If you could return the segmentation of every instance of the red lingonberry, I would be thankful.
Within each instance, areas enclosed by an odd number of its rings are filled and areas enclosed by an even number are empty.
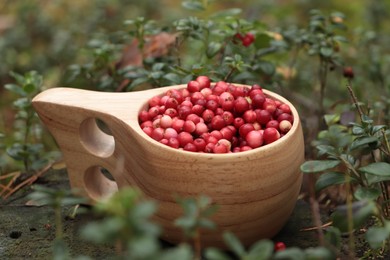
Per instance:
[[[183,131],[184,123],[185,121],[182,119],[180,119],[176,117],[177,118],[173,118],[171,127],[177,131],[178,133]]]
[[[248,145],[252,148],[256,148],[261,146],[263,143],[263,135],[261,131],[255,130],[251,130],[253,131],[248,132],[245,137],[246,140]]]
[[[154,128],[150,126],[145,126],[147,127],[143,127],[142,129],[148,136],[152,136],[152,133]]]
[[[165,115],[165,114],[161,117],[160,122],[160,127],[165,128],[171,127],[173,119],[172,121],[172,119],[169,115]]]
[[[195,146],[197,151],[204,151],[206,146],[206,141],[202,138],[196,138],[193,142],[193,143]]]
[[[166,115],[168,115],[172,118],[176,117],[177,115],[178,114],[176,109],[172,108],[167,108],[164,113]]]
[[[234,110],[237,114],[241,114],[248,110],[250,106],[250,105],[247,99],[243,97],[239,96],[234,101]]]
[[[263,125],[267,124],[272,118],[272,116],[270,112],[266,110],[258,109],[255,110],[256,116],[256,121]]]
[[[184,123],[183,127],[183,131],[188,132],[186,133],[191,133],[195,131],[196,130],[196,126],[194,122],[190,120],[186,120]]]
[[[352,67],[344,67],[343,72],[343,76],[347,78],[352,79],[354,78],[354,72]]]
[[[209,77],[205,76],[198,76],[196,79],[197,82],[199,82],[199,86],[201,90],[205,88],[209,88],[210,86],[211,81],[210,81]]]
[[[148,112],[149,111],[143,110],[141,112],[140,110],[139,116],[139,120],[141,123],[146,121],[150,120],[150,116]]]
[[[233,124],[236,129],[239,129],[244,123],[245,125],[245,123],[244,119],[240,117],[236,117],[234,120]]]
[[[203,134],[203,133],[207,133],[208,132],[208,128],[206,124],[202,122],[200,122],[196,124],[195,129],[195,133],[199,136]]]
[[[197,81],[193,80],[193,81],[188,82],[187,86],[187,90],[191,93],[197,92],[200,91],[200,83]]]
[[[164,132],[164,138],[168,139],[169,140],[171,138],[177,138],[178,133],[177,132],[175,129],[171,128],[166,128]]]
[[[220,131],[220,132],[222,135],[222,137],[223,139],[232,140],[234,134],[232,130],[228,127],[223,127]]]
[[[282,122],[280,121],[286,120],[290,122],[291,124],[293,121],[293,116],[291,114],[285,113],[280,114],[277,118],[277,121]]]
[[[242,116],[242,117],[246,123],[253,123],[255,122],[257,118],[256,114],[254,110],[248,110],[246,111],[245,111],[243,115]]]
[[[230,125],[234,122],[234,118],[233,114],[229,111],[224,111],[222,115],[222,117],[225,123],[225,125]]]
[[[253,130],[254,130],[254,128],[253,124],[249,123],[246,123],[242,125],[239,129],[239,135],[244,138],[245,138],[248,133]]]
[[[188,106],[182,105],[181,104],[178,108],[178,114],[180,119],[186,119],[187,116],[192,113],[192,108]]]
[[[280,138],[280,134],[276,128],[271,127],[269,128],[264,129],[263,133],[263,137],[265,144],[268,144],[273,142],[279,139]]]
[[[174,148],[178,149],[180,146],[179,140],[176,138],[170,138],[168,139],[168,143],[167,145],[173,148]]]
[[[158,115],[159,115],[160,112],[158,107],[157,106],[153,106],[155,107],[151,107],[148,111],[150,120],[151,119],[153,119]]]
[[[161,97],[159,96],[156,96],[152,97],[152,98],[148,100],[148,103],[149,107],[154,107],[160,105],[160,103]]]
[[[206,123],[211,122],[211,121],[214,116],[214,112],[212,110],[208,109],[207,109],[202,113],[202,117],[203,119]]]
[[[152,133],[151,136],[154,140],[159,141],[162,139],[163,139],[164,135],[164,129],[160,128],[159,126],[158,128],[154,128]]]
[[[274,250],[277,251],[282,251],[286,249],[286,245],[282,242],[276,242],[274,246]]]
[[[186,132],[183,131],[178,134],[177,138],[180,144],[180,147],[184,147],[187,143],[192,143],[193,141],[193,137],[190,133]]]
[[[254,42],[255,38],[253,34],[249,33],[247,33],[242,40],[242,42],[243,46],[247,47],[251,45]]]
[[[266,124],[266,128],[270,128],[271,127],[277,129],[279,128],[279,122],[276,120],[271,120]]]
[[[212,118],[211,123],[211,125],[212,129],[216,130],[220,130],[221,129],[225,126],[225,122],[222,116],[220,115],[216,115]]]

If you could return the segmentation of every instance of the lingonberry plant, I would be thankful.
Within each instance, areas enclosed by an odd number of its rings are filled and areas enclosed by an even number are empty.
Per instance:
[[[353,230],[367,224],[367,218],[373,217],[375,224],[369,228],[366,234],[366,238],[372,249],[385,248],[389,244],[388,240],[390,236],[389,191],[386,183],[390,180],[390,147],[389,142],[390,132],[389,125],[375,124],[373,118],[368,115],[369,111],[363,109],[362,105],[357,99],[349,82],[347,87],[357,111],[357,122],[353,121],[346,125],[340,124],[340,116],[327,116],[328,129],[321,132],[314,144],[318,152],[318,160],[307,161],[301,166],[301,170],[306,173],[322,173],[316,183],[316,190],[320,191],[331,186],[343,184],[346,190],[345,205],[337,207],[332,216],[333,225],[342,231],[350,234],[349,250],[353,256],[355,247],[353,237]],[[351,79],[351,71],[347,70],[347,77]]]
[[[156,96],[147,101],[149,106],[139,112],[139,120],[142,130],[153,139],[171,147],[193,152],[220,153],[247,151],[273,142],[289,132],[292,126],[293,118],[289,105],[266,96],[260,86],[256,84],[249,88],[227,83],[223,80],[212,84],[207,76],[199,76],[194,80],[189,81],[186,88],[169,90],[161,96]]]
[[[43,86],[43,77],[34,70],[23,75],[17,73],[11,72],[11,76],[16,80],[16,84],[8,84],[4,87],[18,96],[18,97],[13,103],[14,107],[16,110],[14,141],[7,149],[7,154],[15,160],[23,163],[25,172],[29,172],[31,170],[37,170],[46,165],[48,161],[43,154],[44,147],[41,138],[42,127],[31,104],[31,100],[36,94],[40,92]]]
[[[268,31],[265,25],[255,21],[250,21],[240,18],[241,9],[231,9],[217,12],[205,20],[195,16],[199,12],[206,9],[208,1],[195,1],[182,5],[187,9],[191,10],[194,15],[189,17],[178,19],[168,24],[159,25],[156,21],[147,19],[143,17],[126,21],[124,30],[128,33],[119,32],[123,37],[117,38],[118,32],[112,35],[108,34],[102,40],[101,38],[91,41],[91,50],[92,62],[81,65],[76,64],[70,67],[72,80],[82,77],[90,81],[103,90],[124,90],[128,91],[139,88],[162,86],[189,82],[195,75],[209,75],[214,81],[221,80],[233,82],[239,80],[256,81],[259,77],[272,82],[272,77],[275,72],[274,64],[267,59],[267,55],[278,52],[280,48],[272,40],[272,36]],[[117,64],[112,62],[120,57],[121,49],[125,49],[125,53]],[[130,55],[135,47],[141,56]],[[126,57],[126,50],[130,51]]]

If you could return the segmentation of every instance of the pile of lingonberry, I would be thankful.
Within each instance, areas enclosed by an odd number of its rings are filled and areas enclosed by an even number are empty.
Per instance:
[[[220,153],[240,152],[250,150],[275,141],[287,133],[292,128],[293,118],[289,105],[266,96],[260,86],[256,84],[249,88],[237,86],[222,81],[212,84],[207,76],[200,76],[189,82],[186,88],[178,89],[170,89],[160,96],[156,96],[148,100],[148,108],[139,112],[140,126],[145,133],[153,139],[171,147],[193,152]]]

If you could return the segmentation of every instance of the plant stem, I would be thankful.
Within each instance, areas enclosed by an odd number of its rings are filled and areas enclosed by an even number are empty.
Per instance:
[[[351,82],[349,78],[348,81],[347,88],[352,99],[353,103],[355,106],[357,110],[360,117],[361,121],[363,121],[363,115],[364,115],[359,104],[357,99],[353,91],[351,86]]]
[[[61,212],[61,206],[59,205],[54,207],[55,215],[56,234],[56,239],[62,239],[63,233],[62,219]]]
[[[200,232],[199,228],[196,228],[195,233],[194,240],[194,244],[195,258],[193,259],[197,260],[201,260],[201,245]]]
[[[322,226],[322,223],[319,212],[319,207],[318,202],[315,197],[315,193],[314,189],[315,183],[314,177],[311,173],[309,176],[309,183],[310,181],[309,188],[310,202],[313,218],[314,226],[317,227],[317,233],[319,240],[319,245],[323,247],[325,243],[324,236],[321,226]]]
[[[352,194],[351,192],[350,177],[348,173],[346,176],[346,186],[347,194],[346,198],[347,208],[348,230],[349,236],[349,254],[351,258],[351,259],[355,259],[354,255],[355,249],[354,239],[353,228],[353,220],[352,201]]]
[[[325,112],[324,100],[325,98],[325,91],[327,80],[328,63],[324,58],[320,57],[319,75],[320,87],[320,95],[319,99],[320,107],[318,117],[318,129],[322,129],[323,128],[323,124],[322,117],[324,116]]]

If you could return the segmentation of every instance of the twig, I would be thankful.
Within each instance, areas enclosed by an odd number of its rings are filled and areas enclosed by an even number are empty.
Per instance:
[[[8,185],[2,185],[0,186],[4,187],[2,191],[0,193],[0,197],[4,195],[3,194],[7,191],[5,190],[12,191],[11,186],[19,176],[20,176],[21,172],[14,172],[9,174],[8,174],[0,177],[0,179],[4,179],[12,176],[12,179],[6,184]]]
[[[331,221],[329,222],[324,224],[320,226],[311,227],[307,228],[300,229],[300,231],[311,231],[321,229],[323,229],[332,225],[334,223]]]
[[[19,184],[7,193],[4,195],[3,199],[6,199],[14,193],[23,187],[27,185],[31,185],[33,183],[41,176],[51,168],[56,163],[56,161],[49,164],[41,170],[30,177]]]

